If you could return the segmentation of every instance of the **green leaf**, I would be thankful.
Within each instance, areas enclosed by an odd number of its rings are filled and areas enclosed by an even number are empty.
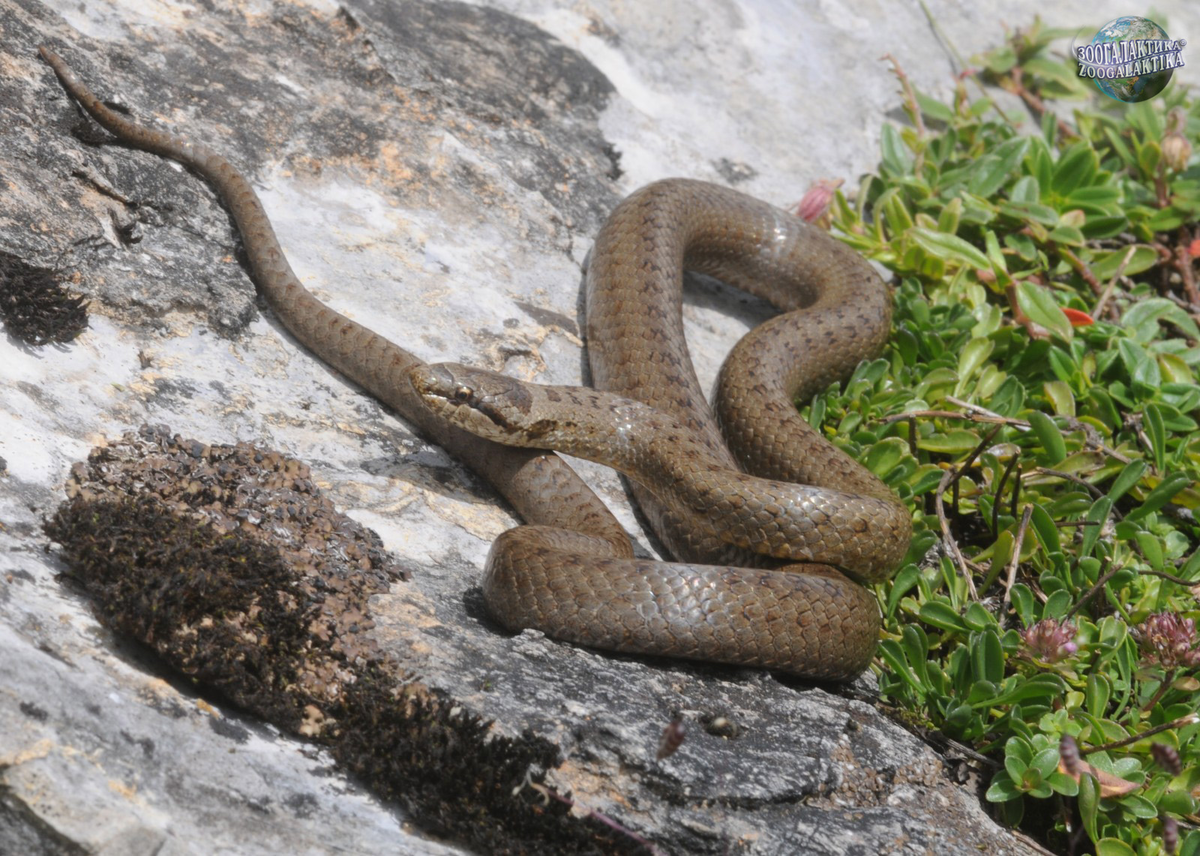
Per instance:
[[[1092,671],[1087,678],[1085,693],[1087,711],[1097,717],[1103,717],[1107,712],[1108,703],[1112,692],[1112,682],[1106,675]]]
[[[941,434],[936,434],[918,439],[918,448],[925,451],[949,454],[959,454],[971,451],[977,446],[980,440],[977,434],[966,429],[954,429]]]
[[[1051,370],[1060,381],[1071,383],[1077,382],[1080,372],[1079,364],[1066,350],[1057,346],[1052,346],[1048,353]]]
[[[967,627],[962,618],[954,608],[944,601],[935,600],[922,604],[919,613],[919,618],[926,623],[944,630],[959,632],[967,632]]]
[[[907,147],[897,129],[892,124],[883,124],[881,138],[882,162],[885,169],[893,175],[903,175],[911,172],[913,157],[912,153]]]
[[[1155,469],[1160,473],[1164,471],[1166,462],[1166,430],[1161,409],[1153,403],[1149,403],[1144,407],[1143,418],[1143,425],[1154,455]]]
[[[994,74],[1000,75],[1010,70],[1018,61],[1016,53],[1010,46],[1005,45],[985,54],[983,58],[987,69]]]
[[[1043,778],[1050,776],[1057,768],[1060,756],[1059,746],[1053,745],[1040,750],[1035,756],[1030,765],[1036,769]]]
[[[1065,416],[1075,416],[1075,401],[1069,384],[1062,380],[1048,381],[1042,387],[1053,406],[1056,415]]]
[[[1036,503],[1032,505],[1031,522],[1034,529],[1037,533],[1038,539],[1046,553],[1051,554],[1061,552],[1061,543],[1058,529],[1050,515],[1041,504]]]
[[[1136,856],[1136,853],[1132,847],[1119,839],[1111,838],[1104,838],[1096,842],[1096,856]]]
[[[1023,794],[1016,786],[1012,779],[1006,771],[1000,771],[993,779],[985,795],[986,799],[990,802],[997,803],[1020,799]]]
[[[1070,797],[1075,797],[1078,793],[1078,783],[1071,777],[1056,770],[1047,777],[1047,782],[1055,792]]]
[[[995,683],[1003,680],[1005,663],[999,635],[994,629],[990,628],[972,635],[971,653],[974,672],[977,678]]]
[[[1150,269],[1158,263],[1158,255],[1154,249],[1143,245],[1136,245],[1131,254],[1128,248],[1107,252],[1097,252],[1090,265],[1091,271],[1098,280],[1105,282],[1115,276],[1120,269],[1122,261],[1129,255],[1129,261],[1123,270],[1123,275],[1132,276]]]
[[[1109,143],[1119,158],[1124,162],[1126,166],[1133,166],[1136,160],[1134,155],[1126,143],[1121,137],[1119,132],[1113,127],[1104,127],[1104,133]]]
[[[974,631],[979,631],[990,628],[994,629],[998,626],[996,619],[988,609],[976,601],[971,601],[967,606],[963,614],[964,621],[967,627]]]
[[[1034,202],[1010,202],[1001,203],[999,209],[1001,213],[1020,221],[1028,220],[1047,227],[1053,227],[1059,222],[1060,216],[1057,210],[1050,206]]]
[[[1180,329],[1191,339],[1200,339],[1200,329],[1188,314],[1179,306],[1164,298],[1151,297],[1136,302],[1122,314],[1121,324],[1134,340],[1140,344],[1145,345],[1158,337],[1161,331],[1160,322],[1167,322]]]
[[[995,342],[989,338],[974,338],[966,344],[960,355],[957,370],[959,382],[956,388],[960,394],[976,373],[980,366],[984,364],[995,348]]]
[[[1040,411],[1032,411],[1029,416],[1029,422],[1043,449],[1051,465],[1060,463],[1066,456],[1066,447],[1064,438],[1059,428],[1050,417]]]
[[[1031,175],[1025,175],[1018,179],[1010,190],[1009,197],[1012,202],[1021,203],[1037,203],[1040,199],[1040,190],[1037,178]]]
[[[1135,539],[1147,562],[1153,570],[1159,571],[1163,570],[1164,560],[1161,540],[1156,536],[1147,532],[1136,532]]]
[[[1044,699],[1048,700],[1062,695],[1065,688],[1062,679],[1053,674],[1039,674],[1023,682],[1018,683],[1016,687],[975,706],[980,708],[985,707],[998,707],[1008,704],[1029,699]]]
[[[951,234],[955,234],[958,230],[963,208],[962,196],[957,196],[945,206],[938,218],[937,231],[940,233]]]
[[[1153,232],[1172,231],[1178,228],[1190,219],[1188,213],[1182,210],[1177,206],[1172,205],[1158,211],[1146,221],[1146,227]]]
[[[1152,802],[1141,796],[1136,794],[1128,794],[1119,799],[1122,807],[1136,817],[1143,819],[1151,819],[1158,816],[1158,811],[1156,806]]]
[[[1147,468],[1145,462],[1140,459],[1136,459],[1131,461],[1125,466],[1114,480],[1107,494],[1109,501],[1114,502],[1120,499],[1123,495],[1140,481]]]
[[[1081,246],[1086,242],[1082,231],[1079,227],[1069,224],[1061,223],[1055,226],[1048,236],[1049,240],[1061,244],[1066,244],[1070,246]]]
[[[1050,189],[1053,167],[1053,163],[1047,143],[1041,138],[1031,138],[1030,148],[1027,156],[1026,171],[1036,179],[1041,189],[1043,199]]]
[[[1122,424],[1121,416],[1116,407],[1111,396],[1106,391],[1099,387],[1093,387],[1088,392],[1088,402],[1093,415],[1104,423],[1110,430],[1115,429]]]
[[[1048,289],[1027,280],[1018,283],[1018,303],[1022,311],[1033,321],[1065,341],[1071,341],[1073,334],[1071,324],[1056,302]]]
[[[1113,215],[1106,215],[1089,214],[1086,220],[1080,229],[1083,236],[1094,241],[1114,237],[1126,231],[1130,228],[1129,218],[1125,214]]]
[[[976,269],[991,270],[991,265],[986,255],[976,247],[959,237],[922,228],[913,228],[909,233],[917,244],[929,254],[950,261],[955,261]]]
[[[906,206],[902,195],[897,188],[890,188],[880,199],[878,205],[882,209],[889,232],[894,236],[903,234],[913,227],[914,221],[911,214]]]
[[[1133,384],[1149,392],[1156,390],[1161,384],[1161,374],[1156,360],[1143,348],[1135,342],[1129,339],[1119,339],[1118,344],[1118,351]]]
[[[1088,772],[1080,776],[1078,804],[1083,825],[1089,836],[1094,840],[1098,838],[1098,818],[1099,788],[1095,777]]]
[[[1003,255],[997,236],[993,230],[989,229],[985,231],[985,239],[986,253],[992,265],[993,270],[1000,277],[1007,273],[1007,263]],[[1006,277],[999,281],[999,285],[1006,285],[1009,279]]]
[[[1168,812],[1181,815],[1191,815],[1197,812],[1197,800],[1185,791],[1171,789],[1166,791],[1158,801],[1158,807],[1161,812]]]
[[[1167,476],[1146,498],[1141,505],[1126,517],[1127,523],[1139,520],[1161,508],[1192,482],[1191,476],[1184,472],[1174,472]]]
[[[918,567],[914,564],[907,564],[899,571],[893,579],[889,590],[886,610],[887,616],[892,616],[902,597],[918,584],[921,575]]]
[[[901,645],[906,659],[914,673],[925,687],[929,685],[928,665],[929,651],[929,645],[928,638],[922,628],[916,625],[909,623],[903,627],[901,635]]]
[[[1017,737],[1012,737],[1005,741],[1005,754],[1006,758],[1012,757],[1019,761],[1021,771],[1031,763],[1034,755],[1034,751],[1031,744],[1023,738]]]
[[[1115,500],[1111,494],[1095,501],[1085,517],[1085,521],[1088,525],[1083,526],[1082,538],[1078,555],[1082,558],[1089,557],[1103,530]],[[1131,464],[1141,462],[1131,462]]]
[[[1081,141],[1066,150],[1055,166],[1051,183],[1052,192],[1065,197],[1081,185],[1091,184],[1098,167],[1097,155],[1087,142]]]
[[[1024,627],[1029,627],[1037,621],[1033,594],[1030,588],[1023,583],[1017,583],[1011,589],[1011,602]]]
[[[1079,208],[1096,213],[1108,213],[1112,206],[1116,205],[1121,200],[1121,192],[1118,186],[1112,185],[1094,185],[1081,187],[1071,193],[1065,201],[1070,208]]]
[[[1067,589],[1058,589],[1048,596],[1043,608],[1043,617],[1060,619],[1064,617],[1072,603],[1072,595]]]
[[[1027,146],[1027,140],[1023,136],[1008,140],[997,147],[992,153],[985,155],[976,162],[976,167],[968,184],[968,188],[971,192],[984,197],[991,197],[1000,189],[1024,156]]]
[[[1192,554],[1184,565],[1178,570],[1176,575],[1193,582],[1197,582],[1197,574],[1200,573],[1200,549],[1196,549]]]
[[[873,445],[864,457],[863,462],[870,470],[881,478],[885,478],[895,470],[905,459],[909,459],[909,448],[905,441],[897,437],[888,437]]]
[[[891,671],[895,675],[905,682],[916,694],[919,700],[924,701],[926,694],[925,686],[911,669],[900,646],[893,640],[884,640],[880,642],[878,650],[880,655]]]
[[[936,121],[948,124],[955,118],[952,108],[917,90],[915,94],[918,106],[925,116]]]

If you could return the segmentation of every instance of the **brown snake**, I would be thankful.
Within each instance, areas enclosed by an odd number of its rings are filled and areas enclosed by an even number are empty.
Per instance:
[[[373,395],[492,483],[528,523],[498,537],[489,555],[484,590],[489,609],[510,630],[535,627],[556,638],[605,649],[761,666],[824,679],[850,679],[867,667],[877,644],[879,617],[874,596],[845,573],[867,583],[886,579],[905,555],[911,532],[911,516],[881,482],[810,429],[790,403],[849,373],[858,362],[879,352],[889,331],[891,303],[886,287],[862,258],[823,232],[773,207],[728,189],[696,181],[667,180],[643,188],[618,205],[597,237],[587,275],[587,342],[596,389],[529,385],[493,373],[450,365],[432,366],[324,305],[296,280],[251,184],[224,158],[204,146],[137,125],[105,106],[51,50],[39,50],[68,92],[97,122],[125,143],[187,164],[216,187],[240,231],[257,287],[286,326],[304,346]],[[759,327],[737,345],[721,371],[716,407],[730,446],[722,441],[693,371],[682,332],[681,283],[684,268],[709,273],[766,298],[786,312]],[[608,464],[631,476],[638,500],[665,545],[681,561],[719,564],[674,564],[635,559],[627,535],[601,502],[560,458],[537,448],[554,448]],[[515,448],[476,437],[471,431],[525,447]],[[780,560],[830,563],[786,566]]]

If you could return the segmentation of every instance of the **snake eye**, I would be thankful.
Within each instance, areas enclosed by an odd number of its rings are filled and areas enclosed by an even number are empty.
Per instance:
[[[456,402],[464,403],[469,401],[473,396],[473,389],[467,385],[459,384],[454,387],[453,397]]]

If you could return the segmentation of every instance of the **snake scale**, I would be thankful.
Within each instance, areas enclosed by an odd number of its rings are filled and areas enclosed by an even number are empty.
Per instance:
[[[501,534],[487,557],[484,596],[495,617],[510,630],[534,627],[553,637],[597,648],[767,667],[818,679],[847,680],[864,670],[874,653],[879,630],[878,606],[862,582],[885,580],[903,558],[912,532],[910,514],[875,476],[825,441],[800,418],[791,402],[825,387],[880,350],[890,330],[889,290],[861,257],[820,230],[759,200],[713,184],[679,179],[660,181],[637,191],[617,206],[597,237],[587,270],[587,346],[595,389],[530,385],[495,373],[449,364],[431,365],[321,303],[296,280],[252,185],[223,157],[205,146],[138,125],[101,102],[53,51],[39,50],[71,96],[106,130],[133,147],[179,161],[211,182],[239,228],[256,286],[281,321],[302,344],[492,483],[528,524]],[[769,300],[784,312],[754,330],[735,347],[720,374],[713,418],[693,369],[682,331],[682,270],[705,272]],[[551,448],[598,461],[626,473],[644,513],[678,564],[637,559],[619,522]]]

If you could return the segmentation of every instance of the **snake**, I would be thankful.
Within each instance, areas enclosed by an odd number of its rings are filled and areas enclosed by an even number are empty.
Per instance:
[[[817,226],[734,189],[696,180],[666,179],[645,186],[620,202],[600,229],[586,266],[586,345],[593,387],[541,386],[482,369],[446,363],[431,364],[321,302],[296,279],[252,184],[226,157],[197,142],[139,124],[101,101],[58,54],[45,45],[38,50],[69,95],[102,127],[128,146],[180,162],[211,184],[233,217],[255,285],[279,321],[301,344],[493,485],[524,522],[497,537],[484,564],[483,594],[490,613],[508,631],[539,630],[552,638],[603,650],[764,668],[829,682],[851,680],[869,666],[881,634],[878,601],[868,585],[886,580],[904,558],[911,536],[911,514],[883,482],[802,419],[793,402],[824,389],[882,350],[890,331],[891,296],[887,285],[861,256]],[[770,301],[781,312],[743,337],[722,366],[710,409],[692,364],[682,329],[682,286],[684,270],[708,274]],[[610,465],[628,477],[634,497],[673,562],[636,557],[629,536],[610,510],[554,450]]]

